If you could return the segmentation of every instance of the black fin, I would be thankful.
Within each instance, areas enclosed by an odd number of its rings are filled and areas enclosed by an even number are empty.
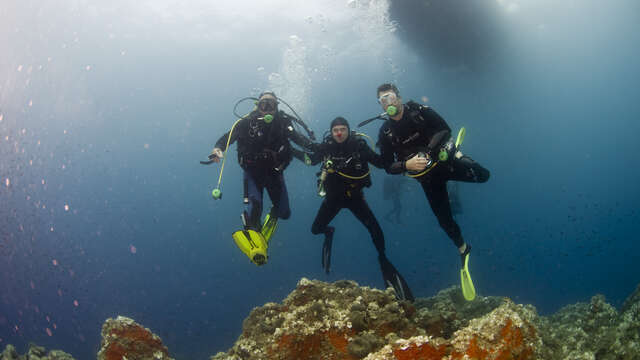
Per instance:
[[[334,227],[328,227],[325,231],[325,239],[323,243],[322,256],[322,265],[324,269],[326,274],[330,274],[331,252],[333,235],[334,231]]]
[[[395,268],[391,262],[384,255],[380,255],[379,260],[380,264],[384,282],[386,287],[392,287],[396,295],[397,299],[401,300],[405,300],[413,302],[415,299],[408,285],[402,276]]]

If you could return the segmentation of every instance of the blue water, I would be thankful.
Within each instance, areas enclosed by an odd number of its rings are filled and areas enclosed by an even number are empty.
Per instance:
[[[295,161],[285,172],[294,215],[281,223],[270,248],[269,264],[258,269],[236,248],[229,235],[240,226],[241,174],[233,147],[224,171],[222,201],[210,199],[220,167],[198,165],[234,120],[231,109],[237,99],[273,88],[295,107],[319,135],[338,114],[356,123],[380,112],[374,96],[377,84],[396,81],[405,100],[423,98],[455,128],[468,128],[463,150],[493,173],[487,184],[459,184],[464,213],[456,216],[466,240],[473,245],[472,268],[476,287],[481,295],[507,296],[519,303],[531,303],[544,315],[601,292],[618,307],[640,282],[640,272],[637,268],[640,171],[637,166],[640,107],[638,100],[640,21],[637,2],[563,2],[503,1],[490,4],[493,40],[491,47],[473,46],[481,61],[471,61],[442,46],[418,45],[403,33],[403,20],[384,11],[386,2],[324,2],[303,8],[238,4],[223,10],[199,1],[186,6],[155,1],[138,5],[82,1],[62,5],[36,0],[5,4],[0,9],[0,273],[0,349],[10,342],[24,352],[28,341],[69,352],[79,359],[93,358],[99,347],[101,325],[107,317],[130,316],[159,335],[175,358],[203,358],[229,348],[241,332],[242,321],[253,307],[283,300],[301,277],[332,281],[345,278],[373,288],[382,286],[375,251],[365,229],[346,211],[337,216],[331,276],[323,274],[320,264],[321,237],[310,234],[310,225],[321,202],[315,193],[315,170]],[[383,219],[393,205],[383,197],[384,172],[374,168],[366,196],[385,233],[388,255],[419,297],[431,295],[458,282],[458,258],[451,242],[438,226],[417,183],[408,182],[403,196],[402,226]],[[374,122],[361,130],[375,137],[380,124]],[[444,32],[424,39],[440,39],[452,35]]]

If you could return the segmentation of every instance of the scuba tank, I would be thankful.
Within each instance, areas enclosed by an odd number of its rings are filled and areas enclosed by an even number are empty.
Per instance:
[[[317,192],[320,197],[325,197],[326,195],[326,190],[324,187],[324,183],[326,179],[328,172],[329,168],[334,164],[331,160],[327,159],[324,163],[321,170],[318,181]]]

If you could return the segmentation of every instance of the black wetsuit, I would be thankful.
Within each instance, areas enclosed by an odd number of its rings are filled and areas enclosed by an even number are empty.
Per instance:
[[[407,160],[421,152],[429,155],[431,159],[437,160],[439,152],[451,139],[451,130],[442,117],[429,107],[420,105],[410,101],[404,107],[403,117],[398,121],[391,119],[387,120],[380,129],[379,138],[381,153],[386,171],[391,174],[401,174],[407,171],[405,165]],[[455,149],[449,153],[448,161],[441,161],[427,173],[416,178],[420,183],[433,211],[441,226],[457,247],[461,247],[465,243],[460,230],[452,215],[446,184],[448,180],[481,183],[487,181],[490,175],[489,171],[475,162],[468,156],[455,153]]]
[[[312,142],[294,129],[292,117],[280,110],[276,113],[271,123],[266,123],[259,118],[259,113],[255,111],[238,121],[233,130],[229,144],[238,141],[238,161],[244,172],[244,178],[245,194],[248,198],[246,214],[248,228],[259,230],[263,205],[262,204],[263,192],[265,187],[273,204],[272,214],[283,219],[289,218],[291,213],[287,191],[283,176],[283,172],[292,159],[292,148],[289,140],[308,150],[312,150],[313,146]],[[217,141],[215,146],[223,151],[226,149],[229,131]]]
[[[369,147],[366,141],[352,132],[343,143],[337,143],[329,136],[318,146],[316,151],[311,156],[312,164],[316,164],[323,160],[329,159],[333,165],[329,168],[324,184],[326,195],[314,221],[311,230],[313,234],[325,234],[325,242],[323,252],[323,265],[329,274],[331,245],[334,229],[329,224],[342,208],[348,208],[360,222],[366,227],[370,234],[379,256],[379,260],[385,284],[393,286],[398,296],[403,299],[413,301],[413,296],[407,284],[387,258],[385,254],[385,242],[382,230],[364,197],[363,188],[371,186],[369,171],[369,163],[379,168],[383,167],[382,158]]]

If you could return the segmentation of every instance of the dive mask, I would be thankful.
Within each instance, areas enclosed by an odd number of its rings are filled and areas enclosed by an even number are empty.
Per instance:
[[[271,113],[276,111],[277,107],[277,102],[275,99],[269,98],[265,98],[260,100],[259,101],[257,105],[257,106],[260,111],[264,113]]]
[[[383,94],[379,97],[378,101],[385,109],[386,113],[390,116],[394,116],[398,113],[398,109],[396,105],[398,103],[398,99],[397,95],[393,92],[388,92]]]

